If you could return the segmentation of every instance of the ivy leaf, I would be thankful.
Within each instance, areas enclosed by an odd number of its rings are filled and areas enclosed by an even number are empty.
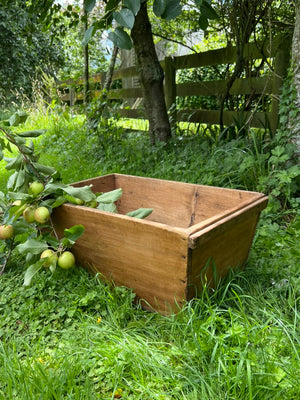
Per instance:
[[[118,12],[118,11],[113,13],[113,16],[117,23],[123,27],[130,29],[132,29],[135,19],[133,12],[129,9],[125,8]]]
[[[130,36],[121,28],[118,27],[114,30],[116,31],[109,32],[108,37],[108,39],[112,41],[116,47],[118,47],[122,49],[129,50],[132,48],[132,42]]]
[[[153,209],[147,208],[139,208],[139,209],[129,212],[126,215],[131,217],[138,218],[142,219],[145,218],[153,212]]]
[[[31,265],[26,271],[24,276],[24,280],[23,285],[25,286],[29,286],[31,283],[33,277],[43,266],[43,264],[44,260],[38,260],[35,264]]]
[[[41,253],[48,248],[48,247],[47,243],[44,242],[33,238],[29,238],[26,242],[20,244],[16,247],[21,254],[24,253],[40,254]]]
[[[97,201],[103,203],[112,203],[118,200],[122,195],[122,189],[120,188],[118,189],[116,189],[109,192],[104,193],[100,195],[96,198]]]
[[[134,15],[136,15],[140,9],[140,0],[124,0],[124,6],[130,10],[131,10]]]

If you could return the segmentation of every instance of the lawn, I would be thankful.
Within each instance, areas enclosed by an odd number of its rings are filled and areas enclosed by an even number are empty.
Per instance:
[[[125,399],[250,400],[279,399],[292,400],[300,398],[300,386],[298,374],[300,367],[300,345],[299,302],[300,298],[299,247],[300,219],[296,168],[286,163],[287,150],[281,140],[267,148],[263,138],[253,135],[220,142],[216,137],[179,135],[173,138],[168,145],[158,144],[152,147],[144,133],[124,133],[122,129],[106,124],[97,132],[86,133],[81,116],[59,115],[54,113],[43,117],[34,114],[23,128],[48,128],[47,133],[35,143],[41,162],[56,167],[65,183],[108,173],[117,172],[219,186],[264,191],[270,195],[269,207],[262,214],[246,268],[231,274],[213,291],[204,289],[197,299],[185,304],[177,315],[164,316],[143,310],[130,289],[107,283],[99,276],[90,276],[82,267],[67,271],[57,270],[53,277],[48,270],[36,275],[30,287],[23,287],[24,261],[18,256],[14,256],[7,270],[0,278],[0,399],[30,400],[35,399]],[[2,187],[6,176],[5,171],[1,181]],[[283,147],[281,154],[277,146]]]

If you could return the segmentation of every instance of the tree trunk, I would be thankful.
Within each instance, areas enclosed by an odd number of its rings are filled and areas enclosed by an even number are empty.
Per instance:
[[[171,131],[164,95],[163,83],[164,77],[163,70],[159,62],[153,40],[152,32],[147,10],[147,5],[144,1],[141,6],[140,10],[136,16],[134,25],[131,31],[131,34],[137,59],[137,66],[139,71],[141,87],[142,87],[144,102],[146,116],[149,121],[149,133],[152,144],[157,140],[167,142],[171,135]]]
[[[90,96],[89,77],[89,51],[88,44],[86,44],[83,49],[84,55],[84,103],[86,107],[89,104],[90,100]],[[85,19],[84,28],[85,32],[88,28],[88,15],[86,11],[84,11]]]
[[[292,45],[292,56],[294,71],[294,82],[296,89],[296,98],[295,103],[296,109],[300,110],[300,0],[296,0],[295,5],[295,24]],[[300,160],[300,116],[298,111],[298,115],[296,116],[296,120],[293,125],[294,126],[293,130],[294,130],[293,134],[295,143],[296,143],[298,151],[298,156]]]
[[[109,92],[112,81],[113,74],[116,62],[118,52],[119,48],[116,46],[114,46],[113,51],[110,62],[109,68],[105,78],[103,89]]]

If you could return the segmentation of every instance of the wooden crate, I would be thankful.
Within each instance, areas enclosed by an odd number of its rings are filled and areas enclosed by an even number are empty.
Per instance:
[[[123,195],[117,203],[118,214],[106,212],[82,206],[66,204],[53,211],[53,220],[57,231],[61,234],[63,230],[77,224],[82,224],[85,228],[85,232],[73,249],[79,264],[87,268],[94,273],[100,273],[106,278],[113,281],[118,285],[124,285],[132,289],[142,301],[144,305],[163,313],[174,311],[186,300],[193,298],[201,287],[204,278],[210,286],[214,284],[216,272],[219,277],[224,276],[230,268],[241,266],[247,259],[261,210],[266,207],[268,199],[264,194],[246,191],[229,189],[118,174],[112,174],[75,183],[74,186],[93,185],[94,192],[105,192],[119,188],[123,189]],[[144,220],[129,217],[123,214],[142,207],[154,209],[153,213]]]

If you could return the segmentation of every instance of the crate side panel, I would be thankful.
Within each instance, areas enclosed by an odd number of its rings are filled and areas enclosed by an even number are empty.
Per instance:
[[[93,187],[92,188],[93,192],[107,192],[116,189],[116,185],[115,176],[114,174],[108,174],[110,175],[105,175],[100,177],[92,178],[85,180],[73,183],[72,185],[78,187],[84,186],[87,185],[92,185]]]
[[[245,205],[250,203],[263,195],[260,193],[215,187],[172,181],[115,174],[116,178],[116,186],[124,188],[122,197],[118,202],[118,209],[120,213],[124,214],[133,209],[141,207],[152,208],[154,209],[153,213],[149,216],[149,220],[166,224],[170,226],[174,226],[181,227],[186,229],[196,224],[201,223],[206,220],[222,214],[226,215],[239,209]]]
[[[189,252],[189,265],[187,295],[188,299],[194,297],[204,281],[209,286],[215,286],[216,280],[225,276],[231,268],[235,268],[243,265],[247,259],[252,243],[262,206],[258,205],[238,213],[225,221],[217,223],[206,230],[203,234],[199,236]]]
[[[54,224],[61,235],[64,229],[76,224],[82,224],[85,228],[85,232],[73,248],[75,254],[80,264],[95,273],[98,272],[108,279],[112,279],[117,285],[124,285],[132,289],[137,295],[155,309],[161,312],[167,312],[169,305],[174,308],[185,299],[187,279],[187,262],[188,236],[182,232],[143,223],[140,220],[103,212],[96,210],[68,205],[64,205],[55,211],[53,216]]]

